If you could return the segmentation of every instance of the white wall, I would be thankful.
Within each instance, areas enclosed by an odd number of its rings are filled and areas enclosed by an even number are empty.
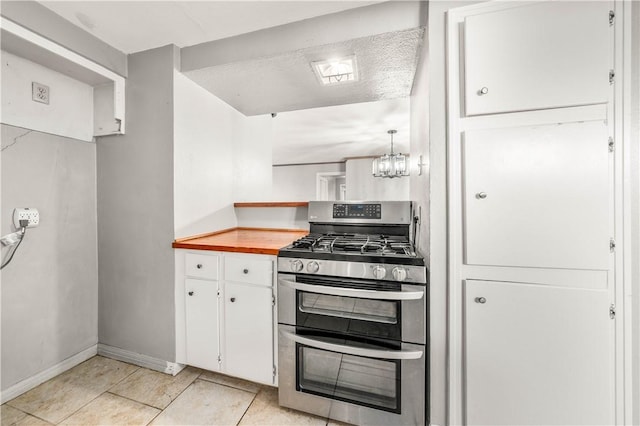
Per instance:
[[[265,201],[270,200],[272,184],[272,134],[273,120],[270,115],[247,117],[237,112],[239,119],[237,123],[234,145],[234,172],[233,176],[234,182],[234,201]]]
[[[1,304],[1,351],[1,387],[3,392],[12,386],[35,375],[96,344],[98,340],[98,276],[96,220],[96,148],[94,144],[2,124],[1,235],[13,232],[12,215],[14,207],[37,207],[40,213],[40,226],[27,230],[25,238],[10,264],[2,270]],[[3,261],[8,249],[2,248]]]
[[[232,203],[242,201],[263,201],[268,199],[271,191],[271,132],[272,120],[270,116],[246,117],[176,70],[174,77],[174,215],[176,239],[238,226]]]
[[[372,172],[372,164],[373,158],[365,158],[363,159],[348,159],[346,162],[346,194],[347,200],[373,200],[378,201],[393,200],[410,200],[410,180],[408,177],[394,178],[381,178],[373,177]]]
[[[175,361],[175,319],[174,312],[175,260],[171,244],[174,239],[174,188],[173,135],[174,71],[178,62],[178,50],[174,45],[129,55],[129,73],[126,89],[127,134],[99,138],[97,147],[99,290],[99,337],[100,343],[166,361]]]
[[[236,175],[234,171],[234,149],[237,125],[241,120],[241,114],[176,70],[174,74],[174,202],[174,225],[176,238],[214,231],[237,226],[237,222],[234,213],[233,204],[235,196],[234,189]]]
[[[425,39],[421,47],[410,99],[410,197],[415,203],[415,214],[420,217],[416,235],[416,248],[426,259],[427,270],[431,272],[430,221],[430,185],[429,92],[430,83],[429,76],[429,44],[425,33]],[[430,330],[429,343],[429,360],[430,366],[429,399],[431,423],[441,425],[445,424],[446,414],[446,348],[447,342],[446,327],[447,321],[446,288],[445,281],[434,281],[430,275],[429,290],[430,304],[428,317]],[[421,154],[424,165],[420,176],[418,163]],[[428,12],[425,4],[420,13],[426,17]]]
[[[280,229],[309,229],[308,216],[308,207],[244,207],[235,209],[239,227],[269,228]]]
[[[2,68],[1,72],[2,88],[2,110],[1,119],[2,123],[52,134],[87,141],[93,141],[93,88],[86,84],[27,60],[2,50]],[[37,82],[50,87],[50,104],[43,104],[32,100],[32,82]]]
[[[305,201],[316,200],[316,183],[317,173],[324,172],[345,172],[345,163],[340,162],[338,163],[312,164],[296,165],[274,165],[272,169],[273,179],[271,198],[275,201]]]

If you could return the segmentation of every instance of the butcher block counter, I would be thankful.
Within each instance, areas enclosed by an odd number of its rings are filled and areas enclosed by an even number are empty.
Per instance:
[[[300,230],[256,228],[245,228],[239,227],[208,234],[194,236],[175,240],[172,245],[173,248],[198,250],[249,253],[260,254],[277,255],[280,248],[282,248],[290,244],[294,241],[308,234],[308,230]]]

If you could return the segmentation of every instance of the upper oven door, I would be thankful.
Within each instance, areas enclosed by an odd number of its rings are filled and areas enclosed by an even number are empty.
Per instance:
[[[425,286],[356,279],[308,275],[278,274],[278,323],[361,336],[422,344],[426,344],[426,303],[427,295]]]

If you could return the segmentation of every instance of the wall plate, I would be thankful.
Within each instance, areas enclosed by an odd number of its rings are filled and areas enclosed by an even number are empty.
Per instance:
[[[49,104],[50,100],[50,91],[49,86],[40,83],[32,82],[32,100],[40,103]]]
[[[16,229],[21,229],[20,220],[28,220],[28,224],[27,227],[30,228],[35,227],[39,225],[39,211],[35,208],[15,208],[13,214],[13,219],[14,225]]]

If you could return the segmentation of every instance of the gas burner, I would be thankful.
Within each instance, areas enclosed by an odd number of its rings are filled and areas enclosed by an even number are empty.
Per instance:
[[[325,253],[350,254],[355,255],[360,254],[372,256],[383,256],[416,257],[416,254],[412,246],[405,237],[399,236],[357,234],[347,233],[330,233],[324,234],[312,233],[291,244],[287,249],[298,251],[316,253]]]

